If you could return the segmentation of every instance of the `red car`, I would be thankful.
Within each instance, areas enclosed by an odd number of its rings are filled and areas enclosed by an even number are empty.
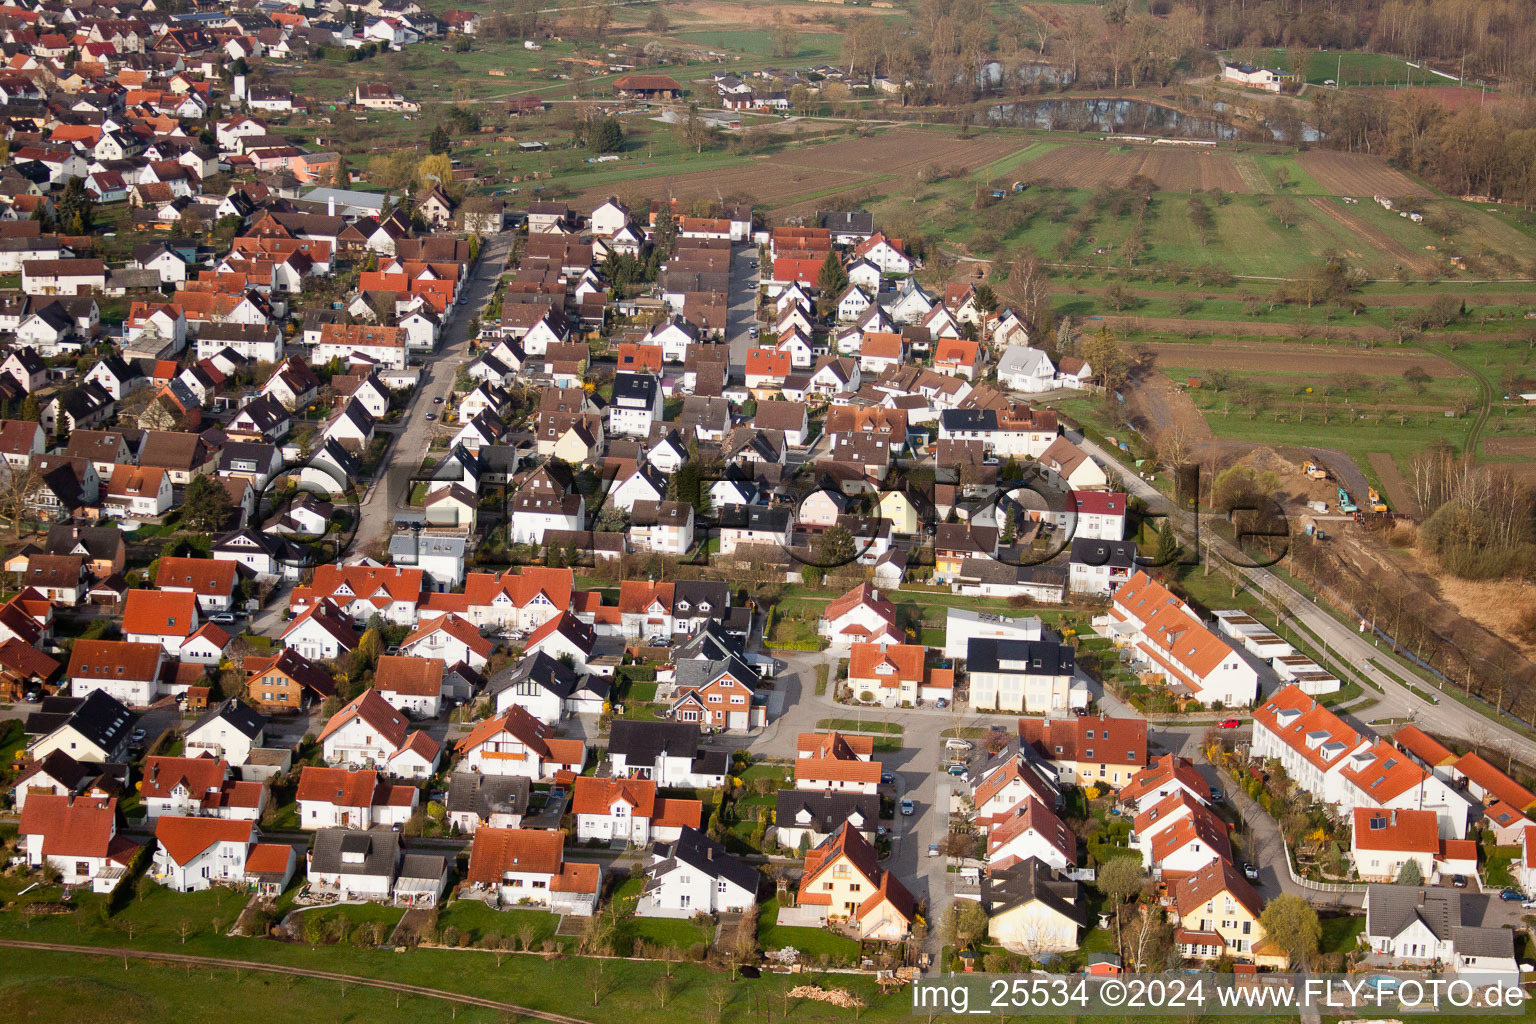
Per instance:
[[[1233,718],[1229,718],[1221,721],[1220,724],[1220,728],[1225,729],[1232,729],[1239,728],[1241,724],[1239,719]]]

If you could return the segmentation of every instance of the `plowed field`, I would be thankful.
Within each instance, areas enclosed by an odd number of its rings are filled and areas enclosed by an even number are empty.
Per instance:
[[[1185,191],[1218,188],[1224,191],[1241,193],[1253,191],[1228,155],[1211,151],[1137,147],[1122,152],[1107,146],[1067,145],[1021,165],[1018,171],[1020,177],[1046,186],[1080,188],[1094,188],[1125,185],[1137,174],[1153,180],[1161,191]]]
[[[1323,188],[1335,195],[1358,197],[1384,196],[1397,197],[1424,191],[1403,174],[1389,167],[1382,158],[1367,155],[1318,150],[1312,150],[1299,157],[1302,168]]]

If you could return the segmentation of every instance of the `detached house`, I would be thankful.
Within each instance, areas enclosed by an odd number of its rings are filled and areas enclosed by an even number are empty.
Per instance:
[[[575,780],[571,808],[576,817],[576,839],[583,841],[625,842],[640,847],[653,840],[664,841],[675,840],[684,828],[698,829],[701,819],[702,805],[699,801],[661,798],[656,795],[656,783],[650,780],[579,777]]]
[[[794,765],[794,788],[798,790],[823,790],[837,792],[851,792],[869,795],[876,794],[882,777],[882,765],[873,759],[873,738],[865,736],[848,736],[835,732],[825,734],[801,733],[797,741],[797,755]]]
[[[387,784],[375,770],[305,766],[301,771],[296,794],[299,807],[300,827],[307,830],[335,827],[365,829],[403,825],[410,818],[419,800],[420,792],[415,786]]]
[[[51,866],[59,872],[64,885],[75,886],[90,884],[94,892],[111,892],[126,875],[128,864],[139,847],[116,833],[117,799],[36,793],[26,799],[18,831],[28,867]]]
[[[565,863],[563,855],[564,838],[560,832],[522,829],[480,828],[475,831],[466,878],[472,894],[508,906],[528,904],[547,907],[556,912],[584,916],[594,913],[602,889],[601,866],[588,863]]]
[[[463,758],[456,770],[477,772],[487,775],[521,776],[537,781],[548,779],[563,771],[578,774],[582,771],[586,756],[585,742],[579,739],[554,738],[552,730],[519,706],[511,706],[503,713],[478,723],[472,731],[458,740],[455,749]]]
[[[755,906],[761,877],[757,870],[728,853],[722,845],[709,838],[694,827],[684,827],[676,838],[665,844],[658,843],[650,853],[650,862],[645,868],[646,882],[635,912],[638,917],[691,918],[694,914],[741,913]]]
[[[827,924],[856,936],[859,940],[900,941],[908,935],[915,917],[915,905],[911,895],[893,873],[879,867],[874,847],[846,822],[837,832],[807,853],[799,889],[798,901],[801,912],[821,913]]]

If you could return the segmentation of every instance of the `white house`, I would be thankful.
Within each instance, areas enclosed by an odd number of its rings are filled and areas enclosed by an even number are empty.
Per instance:
[[[403,825],[408,821],[419,800],[420,792],[415,786],[388,784],[375,770],[305,766],[301,772],[296,792],[301,828],[311,830],[334,827],[365,829]]]
[[[457,770],[477,771],[482,774],[522,776],[534,781],[546,780],[562,769],[581,773],[587,751],[582,739],[564,739],[555,737],[552,730],[520,706],[509,706],[506,711],[478,723],[472,731],[457,741],[456,750],[464,756]]]
[[[650,863],[645,867],[646,885],[635,912],[638,917],[664,917],[689,918],[698,913],[741,913],[755,905],[761,877],[756,869],[729,854],[722,845],[707,837],[695,827],[683,828],[677,839],[665,844],[657,843],[650,852]]]
[[[248,820],[231,820],[208,817],[186,817],[166,816],[156,822],[156,846],[150,872],[159,883],[177,892],[202,891],[216,884],[242,885],[246,878],[247,859],[255,839],[255,822]]]

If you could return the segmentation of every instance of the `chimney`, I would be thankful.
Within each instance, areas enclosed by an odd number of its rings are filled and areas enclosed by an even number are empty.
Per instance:
[[[1390,821],[1394,827],[1397,823],[1397,810],[1392,808]]]
[[[329,217],[336,217],[335,199],[334,194],[328,197],[327,208]]]

